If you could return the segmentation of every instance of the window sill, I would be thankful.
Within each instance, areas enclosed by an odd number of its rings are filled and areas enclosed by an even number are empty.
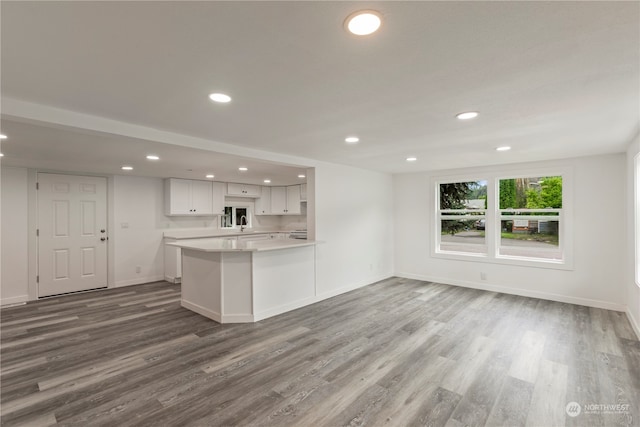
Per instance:
[[[556,270],[573,270],[573,265],[565,260],[547,260],[531,258],[517,257],[506,256],[502,255],[495,257],[484,254],[456,252],[442,251],[436,250],[430,255],[434,258],[446,259],[460,261],[485,263],[538,268]]]

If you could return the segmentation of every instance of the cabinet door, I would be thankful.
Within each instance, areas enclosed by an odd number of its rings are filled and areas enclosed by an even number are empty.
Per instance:
[[[271,187],[271,214],[278,215],[285,214],[287,206],[287,192],[286,187]]]
[[[244,196],[247,197],[260,197],[260,186],[254,185],[243,185]]]
[[[243,191],[243,184],[233,183],[227,183],[227,195],[238,196],[242,196],[244,195]]]
[[[301,184],[300,189],[300,200],[303,201],[307,201],[307,184],[305,183],[306,184]]]
[[[287,203],[286,214],[301,214],[300,197],[300,185],[290,186],[286,187],[287,191]]]
[[[192,180],[191,182],[192,212],[193,215],[213,215],[212,204],[212,182]]]
[[[191,199],[191,180],[177,179],[171,178],[164,182],[168,189],[164,196],[169,198],[169,208],[168,215],[187,215],[192,214]]]
[[[256,199],[255,210],[255,215],[267,215],[271,214],[271,187],[261,187],[261,193],[260,197]]]
[[[212,208],[213,214],[220,215],[224,214],[225,198],[226,187],[225,183],[217,182],[212,182]]]

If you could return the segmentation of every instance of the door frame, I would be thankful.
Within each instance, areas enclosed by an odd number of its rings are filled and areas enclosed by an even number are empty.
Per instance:
[[[28,241],[28,301],[38,300],[38,285],[36,278],[39,273],[38,258],[38,239],[36,235],[38,227],[38,194],[36,188],[38,173],[47,173],[77,176],[104,177],[107,181],[107,226],[110,231],[115,229],[113,210],[114,202],[114,192],[113,194],[114,180],[113,175],[80,172],[74,171],[65,171],[46,169],[33,169],[27,168],[28,180],[28,228],[29,232]],[[114,243],[107,245],[107,289],[114,287],[114,276],[115,268],[113,262],[114,258]],[[109,234],[114,235],[111,231]]]

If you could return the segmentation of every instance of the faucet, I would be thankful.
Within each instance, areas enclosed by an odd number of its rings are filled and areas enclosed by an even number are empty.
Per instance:
[[[240,218],[240,231],[243,232],[246,227],[247,221],[247,217],[244,215],[243,214]],[[243,220],[244,217],[244,222]]]

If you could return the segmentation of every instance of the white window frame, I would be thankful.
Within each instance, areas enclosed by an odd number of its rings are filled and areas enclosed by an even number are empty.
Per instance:
[[[489,248],[487,243],[486,228],[485,229],[485,243],[486,253],[480,253],[456,251],[449,251],[440,249],[441,245],[442,231],[442,220],[478,220],[485,219],[485,227],[487,220],[487,213],[489,206],[485,209],[472,210],[468,209],[440,209],[440,185],[446,184],[470,182],[487,181],[487,191],[489,191],[489,181],[482,178],[476,179],[441,179],[436,181],[435,202],[436,211],[435,232],[436,245],[435,248],[435,253],[450,256],[457,256],[459,255],[480,258],[486,258],[489,251]],[[460,213],[465,215],[446,215],[452,213]],[[487,202],[490,195],[487,193]],[[484,213],[478,216],[479,211]],[[472,216],[471,213],[477,213]]]
[[[228,208],[228,207],[232,208],[232,216],[231,220],[232,226],[230,227],[223,227],[222,223],[224,215],[220,216],[220,229],[231,230],[240,229],[240,226],[235,225],[237,216],[236,215],[236,209],[240,208],[241,209],[247,209],[247,224],[244,228],[252,228],[253,208],[251,204],[234,203],[232,204],[225,204],[224,209]]]
[[[573,249],[573,168],[566,166],[554,168],[538,168],[527,170],[519,170],[488,172],[480,172],[470,175],[435,177],[431,178],[432,203],[431,210],[433,214],[431,242],[431,257],[438,258],[467,261],[564,270],[574,270]],[[541,258],[532,258],[504,255],[499,254],[501,219],[499,207],[499,183],[501,179],[506,179],[534,177],[539,176],[562,176],[563,184],[563,207],[560,214],[559,241],[563,255],[562,260],[553,260]],[[487,254],[447,251],[440,250],[441,222],[441,216],[439,210],[439,194],[440,184],[459,182],[486,181],[487,181],[487,207],[485,215],[485,241],[487,248]],[[535,209],[532,211],[547,211],[543,209]]]

